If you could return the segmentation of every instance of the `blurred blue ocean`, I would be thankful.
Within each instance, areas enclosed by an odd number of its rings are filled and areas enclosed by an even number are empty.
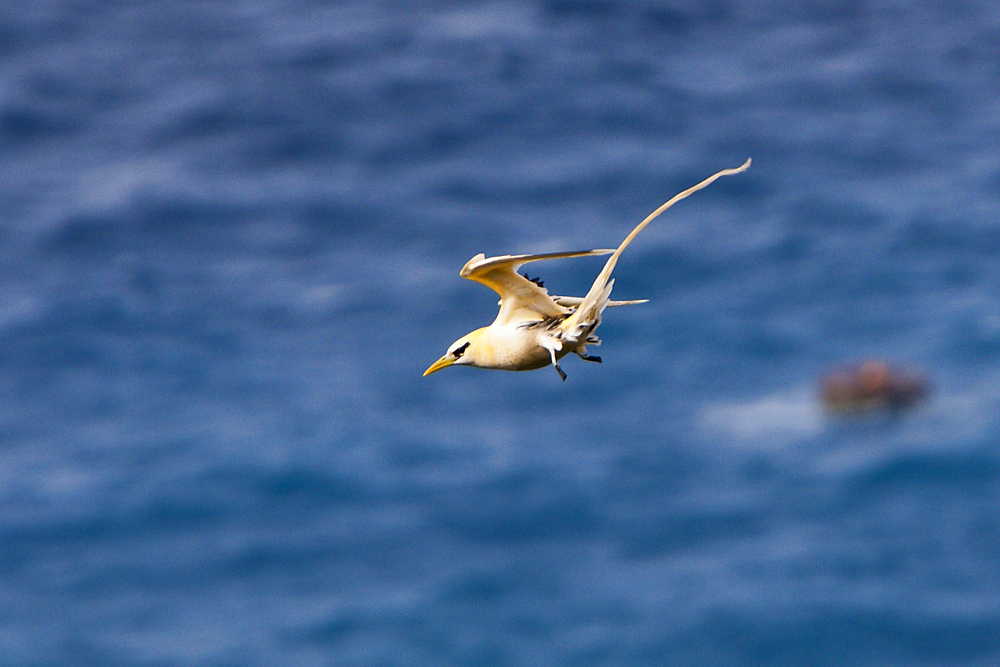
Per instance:
[[[492,2],[263,0],[259,2],[10,0],[0,8],[0,658],[2,666],[777,665],[1000,665],[1000,6],[993,0],[499,0]],[[455,338],[493,320],[497,295],[457,275],[470,256],[616,246],[641,218],[679,190],[752,156],[754,167],[684,201],[650,226],[625,253],[616,273],[617,298],[650,298],[649,305],[607,311],[601,365],[566,360],[567,383],[549,369],[517,374],[458,369],[420,377]],[[899,418],[848,421],[823,414],[816,381],[827,368],[870,356],[925,370],[935,386],[930,401]],[[535,265],[554,293],[584,293],[604,261],[596,257]]]

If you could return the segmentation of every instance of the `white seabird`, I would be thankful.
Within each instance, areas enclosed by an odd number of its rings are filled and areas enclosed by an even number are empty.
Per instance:
[[[538,369],[551,364],[563,380],[567,378],[558,361],[571,352],[586,360],[600,363],[601,357],[587,355],[586,346],[601,344],[594,332],[606,307],[642,303],[647,300],[611,301],[610,295],[614,282],[610,277],[622,252],[650,222],[678,201],[709,185],[722,176],[742,173],[752,164],[750,158],[738,168],[722,170],[670,199],[639,223],[616,250],[601,249],[526,255],[509,255],[487,258],[481,253],[470,259],[460,271],[460,276],[486,285],[500,294],[500,310],[492,325],[475,330],[454,342],[445,354],[424,372],[425,376],[451,365],[465,365],[479,368],[518,371]],[[611,254],[585,297],[550,296],[540,282],[518,274],[517,270],[526,263],[542,260]]]

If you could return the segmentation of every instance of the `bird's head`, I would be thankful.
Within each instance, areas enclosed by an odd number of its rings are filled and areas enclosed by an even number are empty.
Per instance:
[[[475,347],[477,339],[480,337],[480,330],[476,330],[454,342],[448,349],[447,353],[429,367],[423,374],[425,376],[452,365],[475,365],[476,353]]]

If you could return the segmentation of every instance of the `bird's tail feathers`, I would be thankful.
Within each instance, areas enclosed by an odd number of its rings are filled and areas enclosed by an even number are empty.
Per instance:
[[[591,298],[591,293],[586,297],[579,307],[567,319],[564,325],[564,337],[574,341],[580,341],[589,337],[591,332],[600,324],[602,314],[610,302],[610,297],[614,284],[614,279],[610,279],[602,288],[595,298]]]
[[[642,222],[637,225],[610,257],[577,309],[567,319],[564,325],[565,336],[578,340],[584,331],[593,330],[600,321],[600,315],[610,302],[610,294],[613,283],[610,277],[623,251],[649,223],[677,202],[706,187],[722,176],[741,173],[749,168],[752,160],[748,159],[741,167],[721,170],[697,184],[677,194],[646,217]]]

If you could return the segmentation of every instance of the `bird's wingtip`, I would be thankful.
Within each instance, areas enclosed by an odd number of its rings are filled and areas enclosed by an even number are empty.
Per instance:
[[[460,277],[464,278],[471,274],[476,265],[486,259],[484,253],[478,253],[469,260],[466,263],[459,272]]]

